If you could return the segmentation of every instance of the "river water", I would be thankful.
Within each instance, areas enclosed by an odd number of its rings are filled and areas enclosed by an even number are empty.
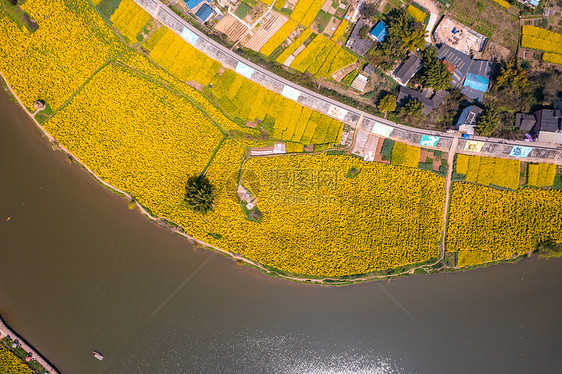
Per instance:
[[[207,250],[195,249],[185,240],[152,223],[136,211],[129,210],[126,201],[102,187],[81,168],[68,162],[64,153],[54,151],[19,107],[0,93],[0,312],[11,326],[32,343],[65,374],[114,373],[317,373],[562,373],[562,260],[531,260],[467,272],[403,278],[387,282],[375,282],[338,288],[303,285],[268,277]],[[102,362],[91,357],[93,348],[106,355]]]

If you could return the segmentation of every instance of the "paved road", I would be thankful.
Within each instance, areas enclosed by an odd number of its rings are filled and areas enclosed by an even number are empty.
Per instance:
[[[288,87],[300,93],[297,102],[327,115],[331,105],[349,112],[342,121],[356,127],[362,127],[371,131],[373,123],[386,125],[392,127],[393,131],[388,137],[417,145],[422,135],[430,135],[442,137],[436,148],[449,150],[455,136],[452,134],[429,130],[414,128],[372,115],[302,87],[295,83],[271,73],[266,69],[244,58],[210,38],[176,14],[159,0],[133,0],[140,6],[157,19],[179,35],[187,29],[191,35],[196,35],[197,40],[190,43],[196,48],[220,62],[225,66],[234,70],[241,64],[251,68],[254,72],[248,78],[275,92],[280,93],[284,88]],[[482,152],[488,152],[496,157],[509,157],[509,151],[506,152],[506,146],[525,146],[548,151],[540,153],[535,158],[535,150],[530,154],[530,158],[535,160],[539,159],[562,164],[562,148],[556,145],[548,143],[533,143],[475,136],[472,140],[481,141],[487,143]],[[423,5],[428,5],[432,9],[436,6],[432,3],[422,2]],[[464,147],[465,142],[459,142],[459,147]],[[501,148],[503,152],[495,152]],[[499,144],[503,147],[495,147]],[[365,124],[370,124],[369,128]]]

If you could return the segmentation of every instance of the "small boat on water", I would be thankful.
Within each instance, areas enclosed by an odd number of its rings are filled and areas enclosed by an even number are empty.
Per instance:
[[[94,357],[99,360],[100,360],[100,361],[104,359],[103,355],[100,353],[96,351],[93,351]]]

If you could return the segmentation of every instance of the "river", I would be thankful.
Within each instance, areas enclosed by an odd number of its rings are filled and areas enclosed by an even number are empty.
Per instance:
[[[324,287],[298,284],[266,276],[209,251],[192,247],[188,241],[150,222],[138,212],[128,208],[128,202],[100,186],[91,176],[60,152],[54,151],[22,110],[2,93],[0,97],[0,312],[8,322],[65,374],[115,373],[313,373],[562,373],[562,260],[530,260],[465,272],[401,278],[388,282],[374,282],[343,287]],[[106,355],[102,363],[91,356],[94,349]]]

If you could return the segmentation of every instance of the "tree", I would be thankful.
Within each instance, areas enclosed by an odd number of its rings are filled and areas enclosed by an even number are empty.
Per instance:
[[[366,39],[368,36],[368,34],[370,27],[369,25],[363,25],[360,30],[359,29],[358,35],[360,39]]]
[[[404,45],[406,49],[410,51],[414,51],[418,49],[422,50],[425,49],[425,39],[427,35],[427,31],[422,29],[415,29],[411,30],[404,30],[401,38]]]
[[[362,6],[360,11],[363,16],[367,18],[376,19],[378,14],[377,4],[371,3],[364,3],[364,5]]]
[[[489,136],[498,128],[499,122],[500,113],[495,107],[494,102],[486,106],[482,114],[478,117],[476,126],[475,128],[479,135],[484,136]]]
[[[387,94],[387,95],[383,97],[380,101],[378,105],[379,110],[384,113],[386,118],[386,113],[391,112],[395,110],[397,105],[395,96],[391,94]]]
[[[452,74],[448,68],[443,62],[438,59],[433,58],[429,58],[424,62],[420,77],[420,82],[423,86],[428,87],[434,88],[436,90],[442,90],[450,88],[451,84]]]
[[[408,116],[416,118],[421,118],[423,114],[422,112],[424,107],[423,103],[419,100],[415,98],[411,98],[405,105],[403,105],[400,111],[400,116],[402,117],[406,117]]]
[[[500,71],[498,75],[495,80],[495,84],[494,89],[499,90],[505,89],[511,92],[519,93],[529,87],[528,75],[526,71],[516,64],[512,65],[505,65],[501,66]]]
[[[186,187],[186,191],[184,199],[184,204],[196,212],[205,214],[213,208],[213,203],[215,196],[215,189],[208,179],[205,175],[194,175],[189,178]]]

